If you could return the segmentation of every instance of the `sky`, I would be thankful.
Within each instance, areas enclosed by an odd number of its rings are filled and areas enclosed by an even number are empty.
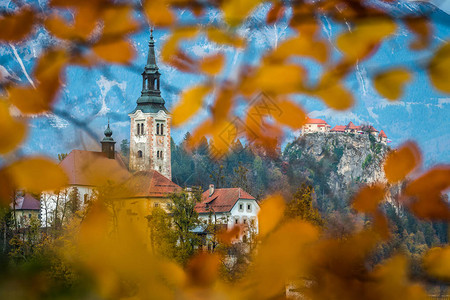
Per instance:
[[[352,120],[355,124],[369,123],[379,130],[383,129],[391,140],[394,147],[409,139],[417,141],[424,154],[426,166],[450,162],[450,96],[439,93],[430,84],[424,69],[419,67],[431,54],[427,51],[416,53],[408,50],[408,45],[413,37],[402,27],[397,34],[385,42],[374,57],[358,66],[354,73],[348,76],[345,83],[357,99],[356,105],[350,110],[343,112],[333,111],[317,100],[300,96],[293,98],[309,112],[310,117],[325,119],[332,126],[345,124]],[[58,153],[67,153],[74,149],[97,150],[109,117],[114,139],[119,143],[124,139],[129,139],[129,113],[133,110],[140,93],[142,81],[140,76],[147,57],[149,32],[145,30],[130,38],[138,54],[131,66],[107,66],[90,70],[79,67],[71,67],[67,70],[65,86],[55,106],[54,112],[32,118],[29,136],[22,148],[24,154],[44,154],[55,158]],[[209,43],[202,37],[184,45],[191,55],[200,57],[220,51],[226,52],[227,62],[225,70],[216,80],[235,80],[237,72],[242,63],[257,65],[263,52],[275,47],[290,35],[286,19],[272,26],[254,27],[267,11],[268,6],[260,6],[249,20],[237,30],[238,34],[248,38],[251,46],[245,52]],[[15,45],[0,45],[0,72],[20,83],[30,82],[33,63],[45,46],[55,42],[44,30],[38,30],[33,40]],[[372,85],[370,78],[377,70],[405,63],[414,67],[414,78],[407,87],[401,101],[389,102],[377,94]],[[449,1],[433,0],[442,10],[422,2],[410,1],[394,4],[384,4],[394,13],[414,12],[430,14],[436,29],[433,35],[432,50],[450,38]],[[162,63],[159,58],[158,62],[161,74],[162,94],[169,112],[179,97],[179,92],[206,79],[201,76],[186,74]],[[187,131],[191,131],[208,113],[209,98],[200,113],[184,126],[172,129],[172,137],[178,143]],[[343,28],[322,17],[322,36],[332,44]],[[168,37],[168,32],[156,30],[154,34],[158,59],[162,44]],[[210,10],[203,20],[208,23],[221,22],[221,14]],[[93,140],[81,129],[73,124],[73,118],[97,136]],[[305,61],[312,76],[320,73],[320,66]],[[287,137],[284,143],[291,141],[296,135],[292,132],[286,131]],[[0,0],[0,7],[10,5],[8,1]],[[189,20],[189,13],[182,12],[182,18]],[[334,47],[333,56],[340,56],[339,51]]]

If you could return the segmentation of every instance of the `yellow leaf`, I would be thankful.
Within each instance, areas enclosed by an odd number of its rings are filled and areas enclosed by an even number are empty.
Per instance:
[[[386,98],[390,100],[395,100],[401,97],[404,89],[404,85],[411,80],[411,75],[409,71],[402,68],[395,68],[375,75],[374,80],[374,86],[379,93]]]
[[[176,20],[175,14],[170,10],[168,1],[164,0],[145,0],[143,5],[145,13],[148,19],[150,24],[162,27],[172,25]]]
[[[256,90],[279,94],[284,94],[293,93],[299,91],[302,86],[305,70],[301,66],[292,64],[268,64],[262,66],[255,75],[252,80],[253,86]]]
[[[353,106],[354,102],[354,98],[352,93],[345,88],[342,84],[330,82],[329,84],[325,83],[319,86],[318,90],[313,92],[312,95],[316,96],[322,99],[325,103],[327,105],[331,108],[338,110],[345,110]]]
[[[172,34],[162,47],[161,53],[161,57],[164,62],[170,63],[179,51],[179,42],[183,40],[190,39],[196,36],[199,31],[197,27],[185,27],[174,30]]]
[[[436,247],[429,250],[426,254],[423,260],[424,269],[431,275],[439,279],[446,281],[450,280],[450,245],[445,247]]]
[[[215,282],[218,277],[219,273],[219,268],[221,264],[220,258],[217,253],[209,253],[201,252],[196,255],[188,262],[187,269],[187,273],[189,276],[190,284],[194,286],[206,287],[211,285]]]
[[[15,162],[6,168],[7,172],[13,180],[18,189],[23,189],[22,188],[31,193],[39,193],[43,191],[52,191],[60,189],[66,186],[68,182],[68,178],[64,171],[54,162],[48,158],[36,156],[34,157],[25,158]]]
[[[328,50],[327,46],[324,41],[319,41],[315,40],[311,37],[304,35],[300,35],[300,36],[285,40],[270,54],[269,58],[279,60],[285,60],[294,55],[297,56],[307,56],[312,58],[321,63],[325,63],[328,58]]]
[[[272,114],[272,117],[281,124],[286,125],[295,130],[302,127],[306,120],[306,115],[303,109],[297,104],[290,100],[284,99],[276,102],[276,106],[281,110],[281,114]]]
[[[216,28],[208,28],[206,32],[208,39],[218,44],[231,46],[234,47],[239,48],[243,48],[245,45],[245,40],[244,40],[240,37],[220,29]]]
[[[35,68],[34,73],[35,78],[39,81],[36,88],[30,87],[12,87],[9,91],[9,99],[13,105],[20,109],[24,114],[36,114],[51,110],[52,105],[60,88],[61,80],[61,74],[64,69],[68,59],[67,53],[62,50],[50,50],[40,57]]]
[[[205,97],[211,90],[211,86],[207,85],[199,85],[183,92],[176,106],[174,107],[172,115],[172,126],[178,126],[184,123],[188,120],[202,107],[203,101]]]
[[[209,56],[203,58],[200,64],[200,70],[205,73],[212,76],[215,75],[221,71],[224,65],[225,61],[225,57],[222,53],[218,53],[213,55]]]
[[[414,16],[414,17],[405,18],[404,20],[405,24],[411,32],[412,32],[416,35],[416,39],[410,43],[410,48],[414,50],[420,50],[425,49],[429,46],[432,36],[432,25],[428,18],[424,16],[420,16],[418,17]]]
[[[224,0],[221,6],[224,16],[225,22],[232,26],[236,26],[240,24],[256,7],[262,0],[248,0],[244,1],[240,0]]]
[[[103,32],[103,36],[107,36],[110,38],[115,38],[132,33],[139,29],[139,25],[137,21],[133,17],[133,7],[129,5],[115,5],[103,11],[103,17],[104,23]]]
[[[259,234],[262,238],[267,234],[274,229],[281,219],[283,215],[286,206],[285,201],[282,196],[277,194],[278,195],[272,195],[265,199],[262,203],[261,208],[258,214],[259,230]]]
[[[92,49],[94,53],[104,60],[108,62],[122,64],[130,64],[134,57],[135,51],[129,41],[125,40],[117,40],[109,42],[104,41],[104,42],[101,41],[93,46]]]
[[[23,140],[25,136],[27,129],[25,123],[17,120],[10,115],[9,111],[9,107],[5,101],[0,100],[0,154],[5,154],[15,149]]]
[[[67,23],[66,20],[57,14],[53,14],[46,18],[44,22],[45,26],[50,32],[51,34],[60,39],[70,40],[79,39],[83,39],[86,37],[79,35],[77,30],[75,30],[74,26]]]
[[[434,55],[430,61],[428,67],[428,73],[431,81],[435,88],[441,91],[441,92],[450,93],[450,42],[447,41],[444,45],[439,48],[434,54]]]
[[[358,192],[354,198],[352,204],[353,208],[360,212],[369,213],[375,213],[377,210],[380,203],[384,200],[385,194],[385,187],[381,184],[377,184],[373,185],[363,186]]]
[[[33,27],[35,20],[35,14],[33,10],[28,6],[13,14],[5,16],[0,16],[0,40],[7,41],[16,42],[20,41],[26,37],[31,31]]]
[[[388,154],[384,163],[384,171],[388,182],[392,183],[396,183],[401,180],[405,178],[407,174],[408,174],[416,168],[421,161],[420,151],[417,146],[414,142],[406,142],[397,150],[392,151]]]
[[[337,45],[347,58],[354,60],[367,58],[377,47],[381,43],[383,39],[394,33],[396,29],[396,25],[393,20],[386,18],[364,18],[360,21],[356,21],[354,28],[340,35],[337,39]]]

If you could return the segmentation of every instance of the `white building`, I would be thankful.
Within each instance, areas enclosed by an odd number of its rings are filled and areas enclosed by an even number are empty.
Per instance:
[[[319,132],[329,132],[329,131],[331,127],[327,122],[321,119],[314,119],[308,118],[305,123],[302,127],[302,134],[305,134]]]
[[[197,204],[195,209],[199,215],[200,220],[205,224],[213,224],[228,230],[232,229],[235,226],[241,226],[242,230],[238,239],[245,242],[252,234],[258,234],[258,218],[257,218],[260,207],[256,199],[241,188],[225,188],[215,189],[214,185],[211,184],[208,190],[203,193],[202,198],[202,202]]]

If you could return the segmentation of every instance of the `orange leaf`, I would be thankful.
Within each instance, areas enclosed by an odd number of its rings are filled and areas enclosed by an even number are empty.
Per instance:
[[[226,245],[231,245],[233,241],[239,239],[235,237],[240,235],[242,230],[241,226],[237,225],[235,225],[229,230],[225,230],[221,231],[218,235],[218,238],[220,242]]]
[[[227,0],[222,2],[221,6],[224,16],[225,22],[232,26],[236,26],[240,24],[256,7],[262,0],[248,0],[244,1],[240,0]]]
[[[18,11],[14,13],[16,14],[0,17],[0,40],[7,41],[16,42],[20,41],[26,37],[31,31],[35,22],[35,12],[28,6]]]
[[[450,188],[450,168],[447,166],[439,166],[430,170],[423,175],[408,184],[405,190],[405,194],[409,196],[414,197],[414,201],[409,206],[415,215],[421,218],[435,220],[450,220],[450,209],[447,203],[442,198],[442,193],[443,193]]]
[[[208,28],[206,33],[209,40],[218,44],[222,45],[226,45],[238,48],[243,48],[245,45],[245,40],[244,40],[240,37],[223,30],[216,28]]]
[[[276,94],[284,94],[297,92],[301,88],[303,80],[305,74],[305,70],[301,66],[292,64],[266,64],[261,67],[255,75],[252,80],[253,86],[256,90],[275,93]]]
[[[68,182],[68,178],[64,171],[54,162],[44,157],[35,157],[25,158],[15,162],[7,167],[6,171],[12,178],[17,188],[22,189],[22,188],[31,193],[39,193],[43,191],[52,191],[60,189],[66,186]]]
[[[61,74],[68,60],[67,53],[62,50],[50,50],[40,57],[35,68],[34,73],[35,78],[40,82],[35,89],[31,87],[12,87],[9,91],[9,98],[12,104],[21,110],[24,114],[36,114],[51,110],[52,105],[60,88]]]
[[[183,92],[180,99],[176,105],[173,109],[172,118],[173,116],[172,123],[173,126],[178,126],[184,123],[192,117],[201,107],[203,103],[205,97],[211,90],[211,86],[207,85],[199,85]]]
[[[135,55],[135,51],[129,41],[125,40],[117,40],[109,42],[104,41],[104,42],[101,41],[93,46],[92,49],[94,53],[104,60],[108,62],[122,64],[127,65],[125,64],[130,64],[133,59]]]
[[[271,9],[268,11],[266,19],[266,23],[268,24],[272,24],[276,22],[282,18],[284,14],[285,10],[285,8],[282,2],[280,1],[274,1],[276,2],[272,3]]]
[[[420,164],[421,160],[421,156],[420,151],[417,146],[414,142],[406,142],[397,150],[393,151],[388,154],[384,163],[384,171],[387,179],[389,183],[396,183],[404,178]]]
[[[405,18],[405,24],[411,32],[412,32],[416,35],[416,39],[410,43],[410,48],[414,50],[420,50],[425,49],[429,46],[432,36],[432,25],[430,21],[424,16],[414,17]]]
[[[215,75],[221,71],[224,65],[225,61],[225,57],[222,53],[218,53],[213,55],[205,57],[204,57],[200,63],[200,70],[205,73],[212,76]]]
[[[380,203],[384,200],[385,194],[385,187],[381,184],[375,184],[373,185],[368,185],[361,188],[355,196],[352,204],[353,208],[360,212],[369,213],[375,213],[377,210]]]
[[[174,13],[170,10],[169,5],[169,1],[163,0],[145,0],[143,5],[145,13],[149,21],[149,23],[155,26],[159,26],[163,27],[172,25],[176,21],[176,17]]]
[[[220,263],[220,257],[216,254],[212,254],[208,253],[200,252],[189,261],[187,267],[187,273],[189,277],[190,284],[195,286],[206,287],[211,285],[215,282],[218,277],[219,273],[218,274]]]
[[[10,176],[6,171],[5,173],[5,169],[0,169],[0,208],[2,205],[7,206],[11,204],[11,200],[14,198],[15,192],[15,187],[11,177]]]
[[[280,114],[272,114],[272,116],[275,120],[281,124],[286,125],[295,130],[302,127],[306,120],[306,115],[303,109],[298,105],[290,100],[284,99],[276,102],[276,104],[282,113]]]
[[[395,100],[401,97],[403,93],[404,86],[407,82],[411,80],[411,75],[409,71],[402,68],[397,68],[376,74],[374,78],[374,86],[379,93],[386,98],[390,100]]]
[[[393,20],[386,18],[364,18],[360,21],[357,21],[354,28],[350,31],[345,32],[338,37],[337,41],[337,45],[347,58],[354,60],[362,59],[366,59],[377,47],[381,43],[383,39],[394,33],[396,29],[396,24]]]
[[[430,61],[428,67],[428,73],[431,81],[435,88],[442,92],[450,93],[450,42],[447,41],[444,45],[439,48],[434,54],[434,55]]]
[[[354,102],[354,98],[352,93],[340,83],[325,83],[319,86],[318,90],[313,92],[312,95],[319,97],[331,108],[338,110],[345,110],[353,106]]]
[[[326,44],[322,41],[318,41],[311,38],[305,35],[301,35],[296,37],[282,41],[274,51],[269,56],[269,58],[279,60],[285,60],[290,58],[290,56],[305,56],[310,57],[321,63],[325,63],[328,58],[328,49]]]
[[[162,47],[161,53],[161,57],[163,61],[167,63],[171,63],[174,57],[180,52],[179,47],[179,42],[183,40],[190,39],[196,36],[199,31],[197,27],[185,27],[178,29],[174,30],[172,34]]]
[[[259,236],[263,237],[273,230],[279,222],[283,216],[286,205],[284,200],[281,195],[272,195],[265,199],[262,203],[261,208],[258,214],[259,232]]]
[[[5,154],[15,149],[24,139],[27,129],[25,123],[17,120],[10,115],[9,111],[9,107],[5,101],[0,100],[0,154]]]
[[[103,33],[103,37],[107,36],[110,38],[117,38],[134,32],[139,29],[139,25],[137,21],[133,18],[133,7],[130,5],[115,5],[103,11],[103,18],[104,22]]]

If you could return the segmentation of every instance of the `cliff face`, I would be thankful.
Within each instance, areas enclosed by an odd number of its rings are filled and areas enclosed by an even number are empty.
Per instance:
[[[317,195],[323,198],[330,196],[343,200],[347,200],[351,194],[362,183],[386,182],[385,176],[382,165],[385,156],[389,150],[389,147],[376,141],[374,137],[368,135],[340,133],[335,134],[331,133],[311,133],[300,137],[290,144],[286,146],[283,156],[284,160],[288,162],[290,170],[297,176],[315,187]]]

